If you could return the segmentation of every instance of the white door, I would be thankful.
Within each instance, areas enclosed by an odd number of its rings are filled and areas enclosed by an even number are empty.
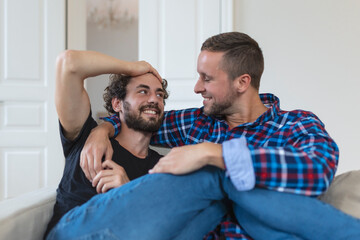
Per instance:
[[[0,144],[0,200],[12,197],[47,186],[57,184],[63,171],[64,160],[58,133],[58,125],[54,102],[55,58],[65,47],[65,15],[65,0],[0,0]]]
[[[148,61],[156,68],[158,69],[163,78],[167,79],[169,83],[170,96],[165,107],[167,110],[201,106],[202,99],[192,91],[198,76],[196,70],[197,57],[200,51],[201,45],[207,38],[213,35],[228,31],[232,31],[233,27],[233,0],[139,0],[139,59]]]

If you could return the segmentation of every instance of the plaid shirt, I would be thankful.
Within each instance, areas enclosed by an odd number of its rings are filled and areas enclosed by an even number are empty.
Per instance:
[[[225,141],[235,138],[245,137],[251,154],[256,178],[256,186],[283,192],[287,192],[311,196],[317,196],[326,190],[334,176],[336,170],[339,154],[338,147],[325,130],[322,122],[313,113],[301,110],[287,111],[280,110],[279,99],[271,94],[260,94],[260,98],[268,110],[255,121],[243,124],[230,130],[225,120],[203,115],[203,108],[197,108],[166,112],[162,126],[152,139],[151,144],[172,147],[201,143],[206,141],[220,144]],[[216,239],[223,234],[227,239],[251,239],[235,220],[228,217],[218,228],[216,232],[209,233],[205,239]],[[114,115],[104,120],[112,122],[115,128],[115,135],[120,126],[118,118]]]

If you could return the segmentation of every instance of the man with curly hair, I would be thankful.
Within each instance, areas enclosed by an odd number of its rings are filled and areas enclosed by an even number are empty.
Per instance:
[[[147,173],[158,161],[161,156],[153,150],[149,149],[149,143],[153,132],[158,130],[163,119],[165,99],[168,97],[166,80],[162,80],[157,72],[151,65],[144,61],[136,62],[126,62],[97,52],[87,51],[76,51],[68,50],[59,55],[57,61],[56,84],[56,106],[59,118],[61,139],[66,160],[63,176],[58,188],[53,216],[48,226],[47,234],[54,227],[64,214],[86,202],[91,198],[99,193],[105,193]],[[109,86],[105,90],[104,97],[106,110],[112,114],[117,114],[122,124],[122,132],[117,137],[110,139],[114,150],[113,158],[102,162],[102,171],[98,173],[92,182],[88,181],[80,166],[80,157],[81,151],[92,129],[98,125],[91,116],[91,111],[89,97],[84,87],[85,78],[97,76],[101,74],[111,74]]]

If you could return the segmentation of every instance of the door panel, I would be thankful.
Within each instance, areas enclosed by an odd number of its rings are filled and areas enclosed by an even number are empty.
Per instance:
[[[0,199],[10,198],[43,187],[57,184],[62,173],[64,161],[59,139],[57,118],[54,103],[55,58],[65,47],[65,0],[54,0],[50,1],[42,0],[2,0],[0,8],[0,46],[5,51],[0,52],[0,192]]]

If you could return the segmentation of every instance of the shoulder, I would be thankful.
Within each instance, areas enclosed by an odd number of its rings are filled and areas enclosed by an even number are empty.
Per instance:
[[[291,133],[295,135],[295,133],[303,134],[318,133],[324,133],[326,132],[324,123],[319,119],[317,115],[310,111],[301,110],[297,109],[297,110],[290,111],[286,112],[287,111],[282,111],[280,115],[281,117],[279,118],[284,118],[279,122],[283,122],[285,127],[290,130]]]

